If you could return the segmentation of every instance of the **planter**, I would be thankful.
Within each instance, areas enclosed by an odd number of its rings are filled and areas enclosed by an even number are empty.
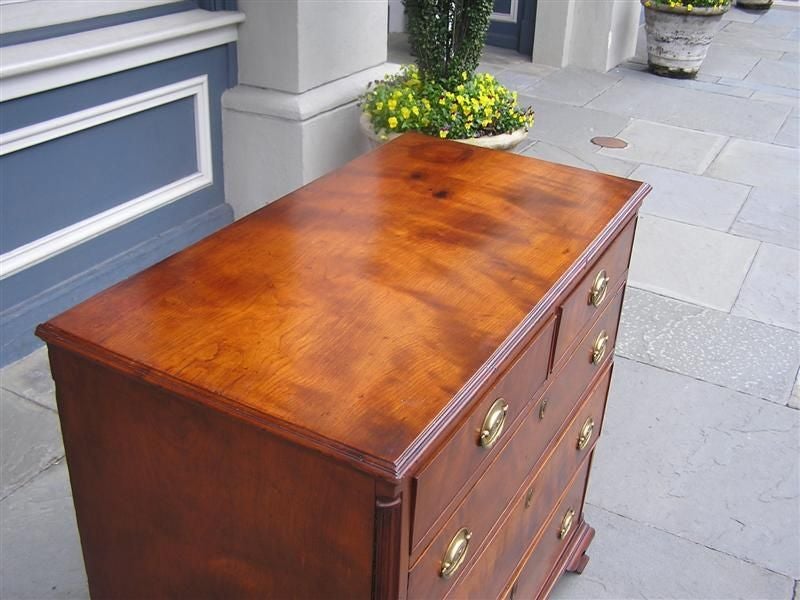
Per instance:
[[[737,7],[750,10],[766,10],[770,8],[773,4],[773,0],[737,0],[736,3]]]
[[[684,6],[671,7],[648,0],[640,0],[645,7],[645,19],[648,55],[648,64],[650,71],[658,75],[679,78],[695,78],[698,72],[713,38],[720,27],[722,16],[731,6],[694,8],[690,11]]]
[[[527,131],[523,128],[510,133],[476,138],[458,139],[451,140],[462,143],[487,148],[501,150],[510,150],[514,148],[527,137]],[[361,113],[360,124],[362,130],[368,138],[372,146],[375,147],[399,137],[400,133],[395,133],[389,134],[386,140],[382,140],[379,135],[375,132],[369,119],[365,113]]]

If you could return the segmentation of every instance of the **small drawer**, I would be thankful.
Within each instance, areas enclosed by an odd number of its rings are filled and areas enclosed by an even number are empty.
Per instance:
[[[430,540],[432,527],[440,518],[444,510],[468,481],[477,477],[482,464],[495,455],[508,440],[511,426],[540,389],[546,380],[552,347],[555,324],[555,317],[550,317],[521,354],[471,412],[465,423],[461,426],[416,477],[416,489],[412,538],[412,548],[417,548],[417,553],[412,552],[412,557],[417,558],[420,541]]]
[[[537,438],[538,415],[529,412],[520,428],[461,504],[451,515],[440,532],[411,570],[408,590],[409,598],[438,598],[444,595],[457,577],[457,572],[451,577],[443,577],[441,573],[449,547],[459,532],[466,529],[470,536],[460,570],[470,568],[476,552],[480,550],[497,520],[513,500],[538,456],[533,456]],[[522,488],[523,508],[517,507],[502,528],[516,527],[526,530],[530,541],[568,482],[570,476],[588,456],[600,432],[610,377],[610,366],[596,383],[532,482]],[[517,512],[521,521],[511,525]],[[513,569],[521,555],[508,566]]]
[[[561,312],[554,357],[554,367],[561,360],[572,342],[579,336],[586,326],[611,300],[613,292],[621,286],[628,268],[636,222],[634,219],[625,228],[596,262],[588,270],[560,307]]]
[[[526,493],[521,496],[510,517],[481,556],[473,563],[473,567],[452,589],[446,597],[455,599],[468,598],[498,598],[510,582],[511,577],[533,542],[556,556],[567,547],[581,515],[589,468],[589,460],[585,460],[577,471],[567,474],[567,481],[563,481],[551,503],[547,505],[526,502]],[[546,568],[554,563],[536,559]],[[571,523],[565,520],[568,511],[572,511]],[[524,597],[517,592],[514,597]]]

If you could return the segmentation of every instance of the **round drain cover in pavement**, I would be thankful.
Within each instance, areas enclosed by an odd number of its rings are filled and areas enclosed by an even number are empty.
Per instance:
[[[605,137],[602,136],[598,137],[591,138],[591,142],[596,145],[606,148],[611,148],[620,149],[625,148],[628,146],[627,142],[618,138],[612,137]]]

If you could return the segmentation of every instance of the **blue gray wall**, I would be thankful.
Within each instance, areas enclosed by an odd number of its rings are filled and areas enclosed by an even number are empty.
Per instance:
[[[196,77],[207,76],[213,183],[125,224],[0,280],[0,366],[26,355],[40,344],[33,334],[35,326],[80,301],[183,248],[232,221],[232,211],[225,202],[223,181],[220,98],[224,90],[235,83],[235,46],[228,44],[5,102],[0,105],[0,134]],[[198,170],[194,99],[189,96],[0,156],[0,253],[5,253],[190,175]],[[207,8],[232,8],[230,0],[204,0]],[[27,43],[24,32],[13,32],[2,43]],[[159,10],[197,9],[197,3],[183,2]],[[113,19],[150,18],[153,13],[137,11]],[[34,31],[39,40],[45,29],[57,36],[63,31],[57,26]],[[96,26],[108,26],[106,21],[94,19]]]

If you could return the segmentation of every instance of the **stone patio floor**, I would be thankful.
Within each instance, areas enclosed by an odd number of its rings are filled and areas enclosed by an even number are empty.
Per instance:
[[[641,210],[622,322],[608,412],[587,497],[586,518],[597,530],[584,575],[565,575],[553,593],[554,598],[800,599],[800,398],[798,394],[799,338],[800,159],[798,148],[800,113],[800,8],[776,6],[764,14],[731,10],[696,81],[660,79],[646,72],[643,34],[635,58],[604,75],[575,68],[558,69],[527,63],[517,54],[489,48],[482,65],[519,93],[521,103],[536,108],[536,125],[518,151],[525,155],[646,181],[655,188]],[[46,353],[42,349],[0,372],[0,599],[84,598],[88,596]],[[630,143],[625,150],[600,149],[588,141],[598,135],[620,137]],[[392,36],[389,57],[396,62],[409,62],[402,37]]]

